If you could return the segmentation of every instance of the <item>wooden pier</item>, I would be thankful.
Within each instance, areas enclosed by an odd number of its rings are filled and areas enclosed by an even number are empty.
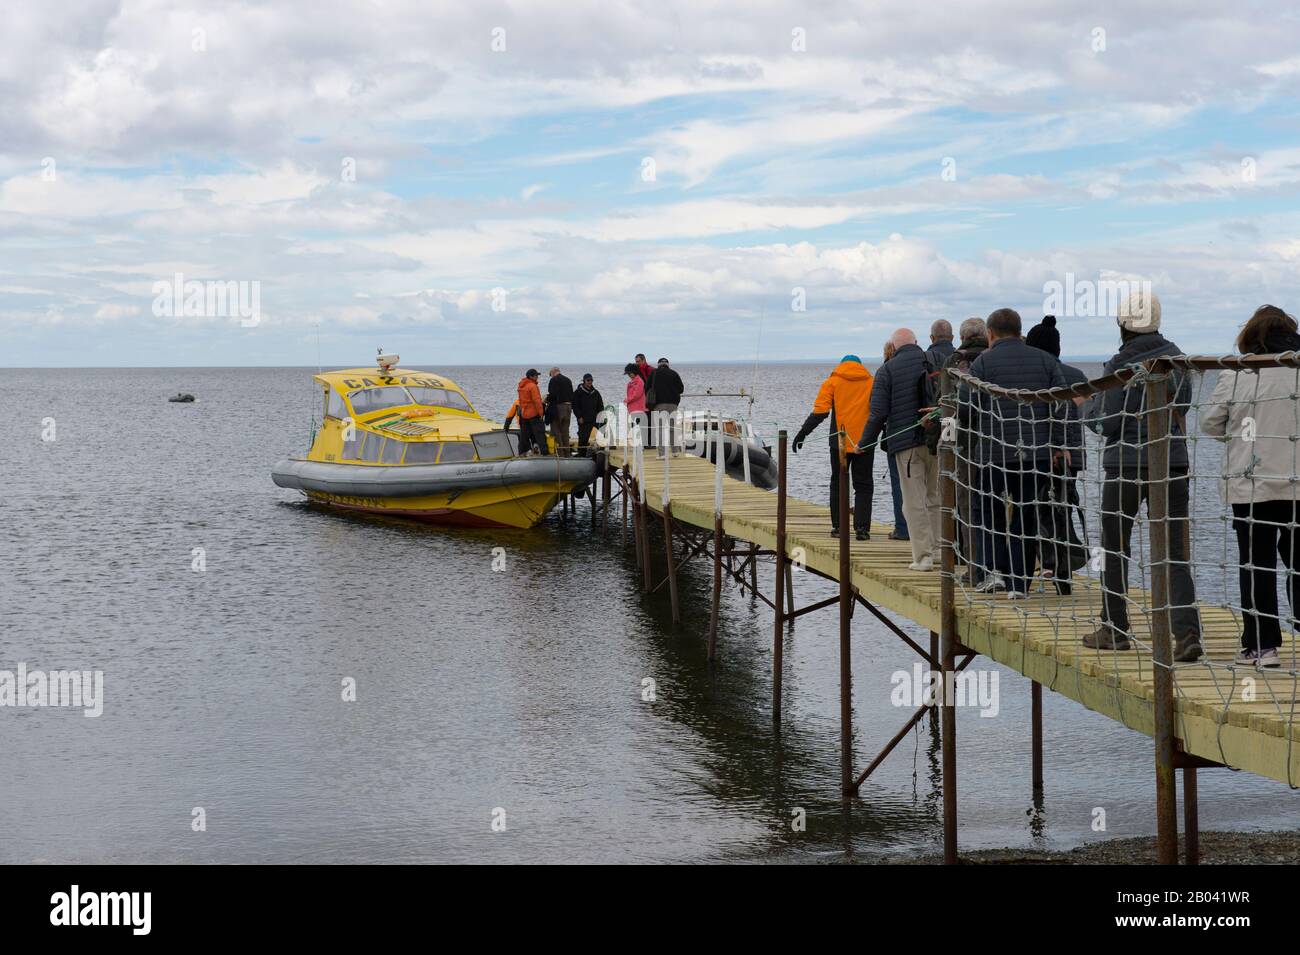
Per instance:
[[[1039,590],[1020,602],[963,591],[955,576],[953,547],[945,542],[942,567],[926,573],[909,571],[910,545],[887,540],[888,527],[874,526],[870,542],[849,540],[851,521],[842,518],[840,539],[830,537],[830,509],[785,494],[786,436],[780,433],[780,487],[775,494],[732,479],[707,459],[683,453],[662,461],[654,449],[619,446],[608,453],[603,489],[607,530],[611,501],[622,497],[625,516],[630,502],[633,536],[646,591],[669,587],[675,622],[679,622],[676,578],[682,564],[703,556],[713,563],[713,614],[707,633],[710,657],[715,654],[720,592],[724,576],[751,591],[773,610],[773,718],[780,726],[782,641],[787,620],[834,605],[840,610],[841,792],[850,799],[874,769],[932,707],[921,706],[879,754],[859,768],[851,750],[852,677],[848,654],[854,608],[863,607],[907,643],[934,672],[959,673],[981,654],[1034,680],[1032,690],[1032,776],[1035,793],[1042,789],[1042,688],[1057,692],[1156,740],[1157,812],[1160,861],[1177,862],[1177,819],[1172,770],[1182,770],[1187,862],[1197,861],[1197,768],[1233,767],[1295,786],[1300,780],[1300,730],[1292,719],[1300,694],[1296,676],[1286,671],[1226,670],[1238,647],[1239,621],[1224,607],[1202,606],[1206,658],[1196,663],[1159,667],[1142,645],[1160,647],[1143,614],[1134,614],[1135,650],[1108,651],[1083,648],[1080,637],[1095,628],[1101,610],[1098,578],[1076,575],[1071,595]],[[941,700],[945,860],[957,862],[956,719],[953,699]],[[840,595],[796,610],[791,589],[791,562],[840,585]],[[773,597],[758,592],[757,563],[761,558],[775,560]],[[893,613],[930,630],[929,647],[921,646],[887,616]],[[944,540],[953,539],[953,483],[945,480]],[[1284,660],[1295,660],[1295,637],[1289,634],[1281,651]],[[842,475],[840,506],[847,516],[849,480]],[[663,538],[652,548],[647,528],[660,526]]]

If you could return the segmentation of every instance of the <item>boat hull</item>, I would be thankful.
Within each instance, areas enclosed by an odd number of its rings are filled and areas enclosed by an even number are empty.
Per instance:
[[[595,477],[596,463],[586,458],[537,457],[468,464],[383,467],[296,460],[281,461],[271,472],[276,485],[303,491],[311,502],[346,511],[418,520],[427,523],[452,526],[529,528],[539,523],[564,495]]]

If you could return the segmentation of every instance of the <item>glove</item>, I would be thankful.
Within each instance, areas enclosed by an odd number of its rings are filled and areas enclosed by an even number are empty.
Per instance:
[[[796,435],[792,444],[792,449],[793,453],[798,454],[805,440],[805,434],[801,432]]]

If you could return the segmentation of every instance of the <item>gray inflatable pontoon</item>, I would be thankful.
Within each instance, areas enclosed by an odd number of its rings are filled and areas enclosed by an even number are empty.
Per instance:
[[[419,497],[486,487],[532,483],[586,484],[596,476],[596,462],[590,458],[565,458],[557,456],[534,456],[494,461],[423,465],[367,466],[286,458],[272,468],[273,483],[283,488],[341,495],[381,497]]]

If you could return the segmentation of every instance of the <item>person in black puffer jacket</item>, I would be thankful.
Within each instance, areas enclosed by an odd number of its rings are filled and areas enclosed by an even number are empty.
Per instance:
[[[652,429],[653,441],[656,445],[666,436],[668,449],[676,456],[675,416],[685,387],[679,374],[670,367],[668,359],[661,357],[647,385],[647,403],[653,422]],[[665,447],[659,447],[659,457],[663,457],[666,452]]]
[[[1042,401],[1022,402],[1008,398],[996,398],[981,390],[967,389],[967,425],[973,425],[975,444],[974,458],[980,475],[985,539],[992,542],[991,565],[996,572],[983,582],[990,591],[1006,585],[1009,599],[1026,597],[1037,560],[1037,509],[1039,501],[1046,498],[1046,489],[1040,486],[1051,471],[1053,444],[1060,445],[1057,422],[1064,421],[1064,412]],[[1059,360],[1021,341],[1021,317],[1013,309],[1005,308],[992,312],[986,321],[990,346],[971,365],[971,376],[1006,389],[1044,390],[1065,386]],[[1004,499],[1013,506],[1009,521]]]
[[[911,329],[899,329],[890,338],[896,352],[878,371],[871,394],[870,413],[859,444],[860,448],[873,447],[883,432],[885,447],[897,465],[913,558],[910,570],[933,571],[939,557],[941,505],[938,490],[938,459],[926,448],[924,430],[919,426],[931,369]]]
[[[575,389],[573,397],[573,414],[577,421],[578,439],[578,446],[580,453],[585,453],[589,445],[591,432],[599,425],[599,416],[604,410],[604,400],[599,391],[595,389],[593,375],[588,373],[583,376],[581,384]]]
[[[1102,626],[1082,639],[1085,647],[1122,650],[1131,648],[1126,592],[1131,532],[1142,501],[1149,499],[1145,382],[1141,380],[1094,395],[1085,408],[1084,421],[1104,437],[1101,542],[1104,554]],[[1176,368],[1165,380],[1170,422],[1168,494],[1169,594],[1157,598],[1169,606],[1177,662],[1191,662],[1202,656],[1201,627],[1188,555],[1189,475],[1184,422],[1191,398],[1191,381],[1185,371]],[[1146,288],[1139,288],[1119,309],[1121,348],[1104,366],[1104,375],[1155,357],[1183,354],[1176,346],[1159,334],[1161,311],[1159,299]]]
[[[1070,576],[1089,562],[1090,554],[1075,528],[1074,515],[1081,507],[1075,478],[1086,466],[1081,413],[1078,405],[1072,401],[1064,405],[1065,416],[1062,445],[1053,448],[1051,475],[1046,478],[1046,499],[1037,510],[1042,545],[1040,555],[1043,577],[1055,579],[1058,592],[1065,594],[1071,593]],[[1024,337],[1027,344],[1060,359],[1061,341],[1054,316],[1048,315]],[[1088,377],[1079,369],[1063,363],[1060,367],[1068,385],[1084,383]]]
[[[972,465],[970,431],[959,427],[954,448],[957,485],[957,540],[960,559],[968,566],[966,582],[974,587],[984,580],[991,548],[982,531],[982,516],[981,497],[977,492],[978,470]],[[986,324],[983,318],[971,317],[962,322],[959,331],[961,344],[942,366],[944,371],[954,370],[969,373],[972,364],[988,347]],[[941,390],[945,396],[956,392],[956,381],[947,374],[941,377]],[[937,453],[937,441],[931,452]],[[937,432],[929,438],[938,438]]]

